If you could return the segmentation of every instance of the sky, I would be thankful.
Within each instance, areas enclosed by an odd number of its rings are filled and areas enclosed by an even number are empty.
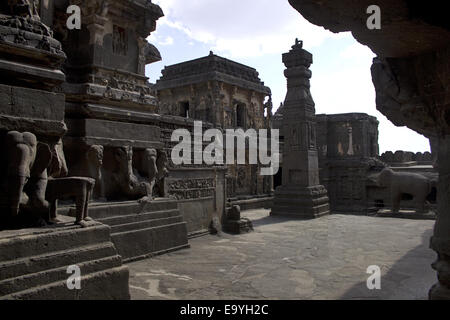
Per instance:
[[[286,82],[282,60],[282,54],[289,51],[297,38],[303,41],[304,48],[313,54],[311,90],[316,106],[316,114],[330,114],[354,112],[361,112],[377,117],[379,121],[379,137],[380,152],[402,150],[416,152],[430,151],[428,139],[405,127],[396,127],[384,116],[376,110],[375,99],[375,91],[371,78],[370,69],[374,55],[370,49],[358,43],[350,33],[334,34],[322,28],[309,23],[285,0],[152,0],[162,8],[165,16],[158,21],[156,31],[147,39],[161,51],[162,61],[147,66],[146,72],[152,83],[159,79],[163,68],[173,64],[206,56],[211,51],[218,55],[252,67],[256,69],[265,85],[271,88],[274,107],[274,112],[284,100],[286,93]]]

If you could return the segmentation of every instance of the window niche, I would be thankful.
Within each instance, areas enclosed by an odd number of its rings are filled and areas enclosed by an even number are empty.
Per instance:
[[[242,103],[238,103],[235,105],[236,109],[236,118],[235,123],[236,127],[242,128],[246,128],[246,105]]]
[[[186,118],[190,118],[190,105],[189,101],[181,101],[183,102],[179,102],[180,112],[180,116]]]
[[[113,31],[113,52],[114,54],[122,56],[126,56],[128,52],[128,39],[127,30],[119,26],[115,25],[114,24]]]

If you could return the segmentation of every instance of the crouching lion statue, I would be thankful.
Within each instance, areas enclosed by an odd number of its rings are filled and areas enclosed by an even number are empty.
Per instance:
[[[389,188],[392,202],[392,209],[393,213],[398,213],[400,208],[400,202],[403,194],[408,194],[412,195],[416,206],[417,212],[425,212],[425,207],[426,199],[431,191],[432,185],[432,181],[426,177],[420,174],[407,172],[394,172],[392,169],[386,168],[381,171],[378,177],[378,186]]]

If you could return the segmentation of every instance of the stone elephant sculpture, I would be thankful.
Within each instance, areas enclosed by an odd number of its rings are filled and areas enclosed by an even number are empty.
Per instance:
[[[7,132],[6,138],[7,164],[7,175],[8,187],[7,191],[9,200],[10,216],[16,216],[19,214],[20,206],[28,203],[29,199],[28,195],[24,192],[24,188],[31,176],[31,169],[33,166],[36,159],[37,149],[37,139],[33,134],[28,132],[22,133],[15,131]]]
[[[48,214],[49,204],[46,198],[46,189],[49,176],[58,176],[65,175],[67,171],[61,142],[51,146],[44,143],[38,142],[34,134],[27,132],[10,131],[5,135],[6,159],[6,168],[5,193],[7,194],[9,211],[6,224],[42,225]],[[19,212],[22,216],[18,221]]]
[[[119,147],[114,149],[113,154],[114,159],[118,165],[118,170],[112,174],[113,181],[120,187],[121,193],[129,199],[147,199],[148,196],[151,195],[151,188],[150,183],[141,180],[133,169],[133,151],[132,147],[126,146],[124,147]]]
[[[388,188],[390,193],[392,204],[392,210],[395,214],[399,211],[402,194],[409,194],[413,196],[417,211],[420,212],[425,212],[425,207],[426,199],[430,192],[431,192],[432,184],[431,180],[421,174],[406,172],[395,172],[391,169],[385,167],[378,176],[377,181],[379,186]]]

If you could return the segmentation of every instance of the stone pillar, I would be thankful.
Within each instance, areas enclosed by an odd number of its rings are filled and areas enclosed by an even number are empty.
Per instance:
[[[297,40],[290,52],[283,54],[283,62],[287,68],[285,72],[288,90],[284,106],[283,120],[282,124],[285,139],[283,157],[283,183],[276,191],[271,215],[282,215],[303,218],[315,218],[329,213],[329,203],[326,188],[319,183],[318,153],[316,146],[316,132],[315,105],[310,92],[310,79],[312,74],[309,68],[312,63],[312,55],[302,48],[302,42]]]
[[[437,197],[438,213],[433,235],[431,239],[431,248],[437,252],[438,258],[433,264],[433,268],[437,271],[438,282],[431,289],[429,295],[430,299],[450,299],[450,217],[450,163],[448,160],[450,157],[450,135],[439,138],[438,167],[439,175],[438,192]]]

